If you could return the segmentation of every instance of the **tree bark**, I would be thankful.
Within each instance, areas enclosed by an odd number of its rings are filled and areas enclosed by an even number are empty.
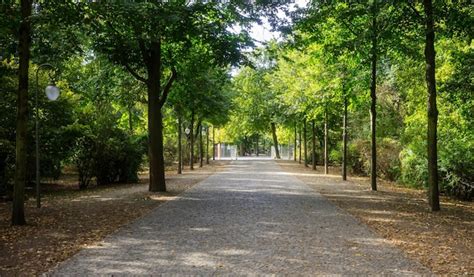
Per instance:
[[[316,132],[315,125],[315,121],[313,118],[312,123],[312,169],[315,170],[316,170]]]
[[[297,144],[297,125],[295,121],[294,130],[294,154],[293,152],[294,156],[294,160],[296,163],[297,157],[297,148],[296,150]]]
[[[307,150],[307,122],[305,118],[303,121],[303,132],[304,150],[304,166],[307,167],[308,167]]]
[[[200,159],[199,167],[202,168],[203,166],[204,153],[203,148],[204,148],[203,143],[203,136],[202,134],[203,128],[202,124],[200,124],[200,128],[198,129],[199,135],[199,161]]]
[[[325,110],[324,129],[324,158],[325,174],[328,174],[328,162],[329,164],[328,157],[328,113],[327,106],[326,104]]]
[[[437,126],[438,114],[436,98],[437,97],[435,71],[435,54],[436,56],[434,45],[435,35],[432,0],[424,0],[423,2],[426,19],[425,57],[426,63],[426,80],[428,91],[428,128],[427,132],[428,170],[429,202],[432,211],[440,211],[438,177],[437,150]]]
[[[373,1],[372,8],[372,46],[371,53],[372,51],[371,64],[371,85],[370,89],[371,103],[370,111],[371,125],[371,182],[371,187],[373,191],[377,191],[377,178],[376,160],[377,156],[376,149],[376,92],[377,70],[377,11],[377,1]]]
[[[276,126],[274,122],[272,122],[271,125],[273,140],[274,147],[275,149],[276,159],[281,159],[281,158],[278,147],[279,147],[276,131]]]
[[[213,155],[212,159],[215,160],[216,150],[215,135],[215,129],[214,125],[212,129],[213,131],[213,136],[212,140],[213,146]]]
[[[29,0],[21,0],[21,20],[19,34],[19,83],[17,101],[16,139],[16,151],[15,178],[13,198],[12,217],[12,225],[22,225],[26,224],[24,212],[24,200],[27,169],[27,135],[28,113],[28,75],[30,55],[31,37],[31,24],[30,20],[32,8],[32,2]]]
[[[256,141],[256,155],[258,158],[259,154],[259,134],[257,134]]]
[[[298,131],[299,141],[299,155],[298,160],[299,164],[301,164],[302,158],[302,140],[301,129],[300,127]]]
[[[348,116],[347,107],[348,109],[347,95],[345,95],[345,90],[344,93],[344,100],[343,98],[344,105],[343,124],[343,144],[342,171],[342,178],[344,181],[347,180],[347,114]]]
[[[207,127],[206,130],[206,152],[205,150],[206,156],[206,164],[209,164],[210,157],[209,156],[209,140],[210,142],[209,137],[209,127]]]
[[[190,170],[194,170],[194,123],[195,117],[194,112],[193,110],[191,114],[191,118],[190,135],[190,160],[189,162]]]
[[[161,52],[161,41],[159,40],[151,44],[150,59],[148,63],[148,80],[147,84],[148,92],[148,119],[149,141],[149,166],[150,178],[149,191],[155,192],[160,191],[166,191],[163,151],[163,133],[162,116],[160,103],[161,85],[161,71],[162,67]]]
[[[178,165],[177,174],[182,174],[182,126],[182,120],[180,115],[178,115],[178,154]]]

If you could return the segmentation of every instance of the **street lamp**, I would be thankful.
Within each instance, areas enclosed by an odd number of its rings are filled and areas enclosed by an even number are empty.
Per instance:
[[[178,135],[178,163],[177,174],[182,174],[182,133],[181,118],[179,115],[177,119],[176,119]]]
[[[45,63],[38,66],[36,73],[36,79],[35,102],[35,130],[36,164],[36,192],[37,208],[41,208],[40,189],[40,170],[39,147],[39,112],[38,105],[39,83],[39,71],[44,68],[55,69],[55,67],[50,64]],[[54,101],[59,97],[60,92],[59,88],[55,86],[54,82],[50,75],[51,83],[45,89],[45,94],[49,100]]]
[[[187,127],[185,130],[186,135],[189,135],[190,133],[190,129]]]

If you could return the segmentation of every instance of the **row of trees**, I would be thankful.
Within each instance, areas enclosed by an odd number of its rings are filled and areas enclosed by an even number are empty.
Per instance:
[[[2,158],[1,162],[2,184],[14,183],[12,224],[19,225],[25,224],[24,207],[25,187],[31,178],[28,173],[34,167],[30,165],[32,141],[31,114],[31,71],[44,62],[53,63],[60,73],[56,80],[62,91],[61,101],[49,104],[41,99],[39,113],[34,115],[41,119],[43,142],[41,152],[50,154],[42,157],[42,164],[48,163],[47,158],[55,165],[57,176],[65,164],[74,163],[79,171],[81,187],[86,187],[94,176],[98,183],[133,180],[140,165],[143,152],[147,152],[150,178],[149,191],[166,191],[165,175],[165,156],[172,153],[165,148],[178,132],[175,120],[179,120],[181,131],[185,123],[190,129],[191,160],[194,160],[193,141],[200,133],[203,125],[217,125],[225,123],[231,100],[225,88],[229,79],[228,68],[243,61],[240,51],[251,44],[245,26],[258,19],[259,14],[273,11],[279,4],[272,1],[261,1],[250,6],[245,0],[231,3],[190,1],[100,2],[42,1],[23,0],[1,3],[1,31],[2,81],[1,87],[7,97],[1,101],[6,122],[2,126]],[[44,75],[40,85],[48,81]]]
[[[349,164],[353,172],[371,175],[371,188],[377,191],[377,177],[383,177],[416,187],[426,186],[429,190],[429,203],[433,211],[439,210],[439,185],[444,192],[468,199],[472,198],[474,188],[473,153],[473,108],[472,53],[472,4],[437,1],[422,1],[395,2],[373,0],[366,3],[345,1],[314,1],[306,9],[295,14],[296,25],[286,41],[271,45],[258,54],[257,66],[244,68],[234,80],[234,89],[238,92],[240,107],[247,116],[246,120],[239,119],[242,128],[257,134],[265,130],[274,134],[274,144],[278,145],[275,125],[280,125],[281,135],[288,136],[294,131],[294,140],[298,135],[304,147],[305,158],[324,161],[326,172],[329,162],[342,165],[342,178],[346,179],[346,168]],[[306,148],[309,133],[313,139],[311,156]],[[436,29],[437,35],[437,56],[434,50]],[[316,129],[309,131],[309,124]],[[436,84],[435,71],[439,80]]]
[[[346,1],[312,1],[307,8],[291,13],[294,23],[285,41],[271,44],[248,55],[241,54],[252,43],[245,28],[265,14],[275,15],[282,4],[277,1],[257,1],[251,5],[246,1],[221,2],[217,1],[169,1],[100,3],[22,0],[2,3],[0,20],[1,90],[0,161],[0,186],[7,187],[13,183],[13,224],[24,224],[24,194],[34,168],[32,114],[41,120],[42,176],[58,177],[64,165],[73,164],[78,168],[81,187],[87,187],[93,178],[99,183],[135,180],[145,153],[149,164],[150,191],[166,191],[165,165],[176,158],[184,128],[189,128],[188,159],[192,165],[197,152],[202,157],[202,142],[197,150],[194,141],[202,136],[203,126],[227,126],[221,130],[235,141],[256,145],[270,141],[274,146],[298,137],[304,146],[304,163],[324,161],[326,172],[330,163],[342,164],[344,179],[347,165],[356,172],[371,175],[372,189],[377,190],[377,175],[417,186],[426,185],[430,190],[431,210],[439,210],[438,184],[440,176],[442,191],[472,198],[474,172],[472,72],[472,4],[438,0],[410,1],[406,2],[371,0],[366,3]],[[63,93],[57,102],[40,101],[38,114],[29,113],[33,104],[31,90],[47,85],[49,75],[54,76]],[[53,64],[58,70],[40,77],[39,87],[31,87],[32,72],[45,62]],[[245,64],[231,82],[230,67]],[[435,32],[438,55],[434,52]],[[309,136],[313,143],[307,148]]]

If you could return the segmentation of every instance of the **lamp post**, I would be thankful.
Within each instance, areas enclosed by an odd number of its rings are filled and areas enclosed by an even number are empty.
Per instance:
[[[203,167],[204,151],[203,140],[203,136],[204,136],[206,131],[205,130],[206,127],[201,125],[200,130],[201,128],[199,135],[199,141],[200,139],[199,146],[199,152],[200,166],[198,167]]]
[[[36,175],[36,192],[37,208],[41,208],[40,187],[40,170],[39,147],[39,110],[38,105],[39,83],[39,71],[44,68],[55,69],[55,67],[50,64],[46,63],[38,66],[36,73],[36,79],[35,102],[35,141]],[[60,93],[59,88],[55,86],[54,82],[50,75],[51,83],[45,89],[46,96],[49,100],[54,101],[58,98]]]
[[[178,165],[177,174],[182,174],[182,141],[181,134],[182,136],[181,127],[181,118],[179,115],[177,120],[176,120],[178,131]]]
[[[190,137],[191,129],[187,127],[186,126],[185,131],[186,136],[190,138],[190,144],[189,162],[190,170],[192,170],[194,169],[193,166],[194,161],[192,160],[194,159],[193,154],[193,139],[191,134],[191,137]]]

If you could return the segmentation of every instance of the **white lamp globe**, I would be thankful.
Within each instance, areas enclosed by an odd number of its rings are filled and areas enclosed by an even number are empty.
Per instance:
[[[49,100],[54,101],[59,97],[60,92],[59,88],[54,85],[48,85],[45,90],[46,95]]]
[[[190,134],[190,130],[191,129],[187,128],[185,130],[186,135],[189,135]]]

